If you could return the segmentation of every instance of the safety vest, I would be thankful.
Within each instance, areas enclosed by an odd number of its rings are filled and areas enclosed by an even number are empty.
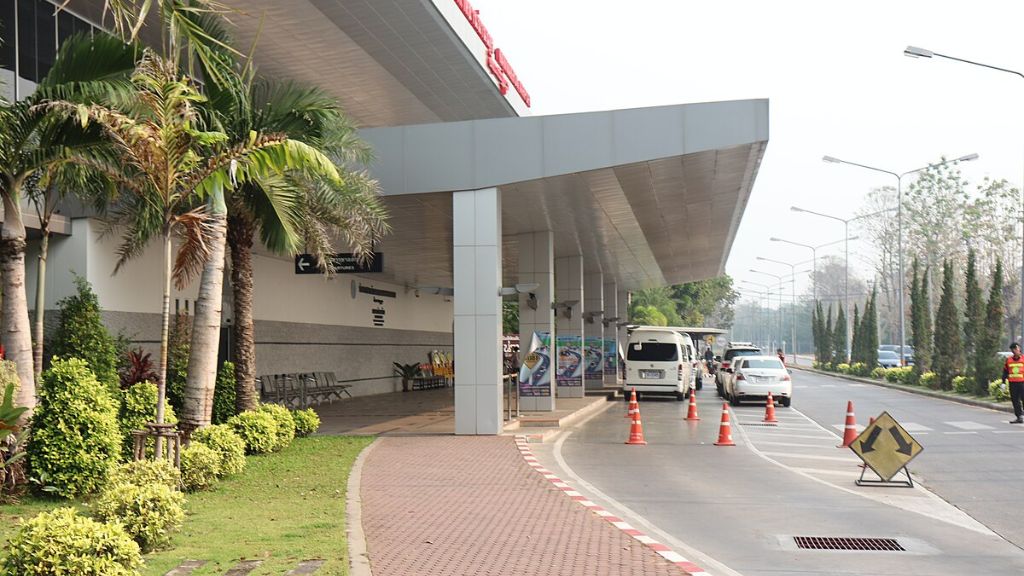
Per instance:
[[[1004,369],[1008,375],[1008,382],[1024,382],[1024,355],[1015,360],[1012,356],[1007,358]]]

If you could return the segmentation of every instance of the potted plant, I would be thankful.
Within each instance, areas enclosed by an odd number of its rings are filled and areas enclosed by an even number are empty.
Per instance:
[[[410,382],[420,374],[420,366],[418,363],[406,364],[402,364],[397,362],[393,362],[394,368],[394,374],[402,379],[402,391],[405,392],[409,391]]]

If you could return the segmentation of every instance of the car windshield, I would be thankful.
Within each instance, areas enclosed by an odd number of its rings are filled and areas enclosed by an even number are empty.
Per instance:
[[[651,342],[644,342],[630,344],[627,354],[627,360],[634,361],[665,362],[676,361],[678,358],[678,348],[674,343]]]
[[[780,361],[775,359],[749,359],[745,361],[743,368],[748,369],[776,369],[780,370],[785,368]]]
[[[880,345],[878,349],[879,351],[883,351],[896,352],[899,348],[899,346],[895,345]]]
[[[755,349],[732,349],[727,351],[725,356],[725,360],[728,361],[732,360],[735,356],[746,356],[759,355],[761,350]]]
[[[899,355],[895,352],[891,351],[879,350],[878,353],[878,359],[897,359]]]

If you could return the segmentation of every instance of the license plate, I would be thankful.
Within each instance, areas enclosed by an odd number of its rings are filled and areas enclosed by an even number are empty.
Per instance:
[[[640,370],[640,377],[643,379],[659,379],[663,378],[663,372],[659,370]]]

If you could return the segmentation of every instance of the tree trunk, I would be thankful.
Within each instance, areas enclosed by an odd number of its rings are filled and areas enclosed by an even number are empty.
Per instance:
[[[253,281],[252,250],[255,227],[248,215],[235,210],[228,218],[228,240],[232,258],[231,279],[233,292],[234,346],[234,357],[236,384],[236,408],[239,412],[256,409],[258,402],[258,395],[255,385],[256,371],[253,308]]]
[[[211,252],[204,266],[200,281],[198,297],[196,301],[187,377],[179,426],[187,434],[200,427],[206,426],[211,423],[221,325],[227,223],[225,210],[215,208],[212,216],[213,222],[210,240]],[[222,195],[219,203],[223,206]]]
[[[172,242],[170,226],[165,226],[163,241],[164,273],[164,282],[162,300],[162,304],[160,360],[158,376],[158,399],[156,409],[156,423],[164,423],[164,409],[166,394],[166,389],[168,358],[170,303],[170,293],[172,262]],[[157,453],[160,453],[159,448],[160,439],[157,438]]]
[[[46,263],[48,253],[49,233],[48,226],[43,227],[40,245],[40,252],[38,257],[36,294],[35,303],[35,326],[33,348],[34,368],[37,379],[42,372],[44,340],[45,288]]]
[[[2,306],[3,332],[0,338],[7,358],[15,362],[20,385],[14,404],[31,408],[22,418],[27,420],[36,404],[35,372],[33,362],[31,332],[25,287],[25,259],[26,235],[21,212],[15,196],[6,193],[3,199],[4,219],[0,233],[0,274],[2,274],[3,292]]]

